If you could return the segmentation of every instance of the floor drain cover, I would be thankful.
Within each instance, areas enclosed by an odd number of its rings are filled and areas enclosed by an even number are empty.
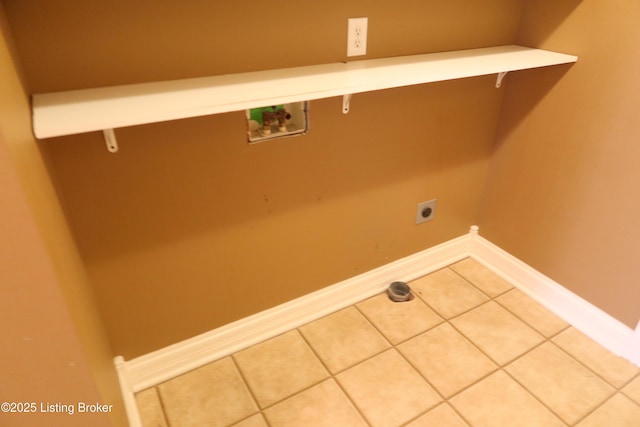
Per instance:
[[[387,291],[390,299],[393,301],[398,302],[408,301],[410,298],[410,287],[404,282],[392,282]]]

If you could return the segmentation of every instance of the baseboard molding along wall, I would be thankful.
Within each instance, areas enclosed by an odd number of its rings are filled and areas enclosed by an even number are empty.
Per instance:
[[[640,343],[640,329],[633,330],[597,307],[575,294],[551,279],[487,240],[479,236],[477,227],[473,226],[470,233],[470,256],[499,275],[520,290],[616,355],[624,357],[640,367],[640,355],[637,348]],[[634,334],[637,341],[634,347]],[[634,348],[636,354],[633,358]]]
[[[205,333],[128,361],[119,356],[115,360],[127,411],[132,427],[141,425],[135,401],[134,394],[221,358],[366,299],[383,291],[394,281],[410,281],[468,257],[472,257],[579,330],[615,354],[624,357],[640,367],[640,322],[635,331],[500,248],[480,236],[477,226],[472,226],[469,233],[426,250],[388,264],[291,301]]]

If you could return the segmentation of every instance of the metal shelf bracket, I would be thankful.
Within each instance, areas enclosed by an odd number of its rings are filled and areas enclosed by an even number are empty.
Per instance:
[[[352,96],[352,94],[347,94],[343,96],[343,104],[342,111],[344,114],[348,114],[350,109],[350,103]]]
[[[507,75],[508,72],[500,72],[499,74],[498,72],[496,83],[496,88],[500,88],[502,83],[503,78]]]
[[[109,152],[114,153],[118,152],[119,148],[117,142],[117,140],[115,136],[114,129],[104,129],[103,132],[104,137],[107,149]]]

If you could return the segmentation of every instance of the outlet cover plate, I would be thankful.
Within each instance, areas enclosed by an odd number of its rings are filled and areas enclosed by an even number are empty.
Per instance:
[[[416,216],[416,224],[420,224],[434,219],[436,209],[436,205],[437,199],[433,199],[428,201],[422,202],[417,205]]]
[[[368,19],[367,17],[362,17],[360,18],[349,18],[348,21],[347,48],[347,57],[366,55],[367,47],[367,41]]]

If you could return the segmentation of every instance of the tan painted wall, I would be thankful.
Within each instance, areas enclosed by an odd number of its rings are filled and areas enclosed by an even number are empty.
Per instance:
[[[112,360],[113,355],[86,275],[40,153],[31,132],[29,100],[21,84],[11,52],[11,40],[3,9],[0,3],[0,124],[0,255],[0,311],[3,345],[0,357],[2,383],[0,401],[74,404],[80,401],[93,403],[97,401],[115,405],[112,415],[93,417],[54,414],[18,415],[0,415],[0,424],[13,426],[54,425],[124,425],[125,417]]]
[[[640,58],[638,54],[640,3],[621,0],[600,1],[594,0],[553,2],[538,0],[528,2],[518,39],[519,43],[573,53],[580,56],[579,62],[569,69],[551,69],[543,73],[520,73],[509,76],[498,137],[479,222],[481,234],[631,327],[635,327],[640,317],[640,265],[637,248],[640,232],[636,224],[640,215],[640,79]]]
[[[0,402],[32,402],[36,404],[35,413],[0,413],[0,422],[5,426],[63,425],[74,426],[110,426],[107,416],[96,416],[42,413],[40,403],[59,403],[76,405],[78,401],[93,403],[103,400],[98,391],[65,303],[60,293],[53,269],[23,193],[4,141],[0,134],[0,234],[2,238],[0,249],[0,320],[2,324],[3,349],[0,353],[0,365],[2,369],[2,386],[0,390]]]
[[[495,76],[356,95],[349,115],[342,115],[340,98],[312,102],[310,135],[247,146],[243,112],[117,130],[121,150],[116,156],[107,153],[99,133],[41,141],[71,223],[116,351],[128,358],[157,349],[310,292],[466,233],[476,219],[503,92],[494,89]],[[185,2],[130,1],[74,2],[46,0],[25,2],[8,1],[6,5],[27,79],[36,92],[199,76],[345,60],[347,17],[369,16],[369,58],[513,43],[523,4],[512,0],[442,0],[289,2],[283,10],[260,1],[228,2],[193,1]],[[438,198],[437,220],[420,226],[413,224],[417,202]]]

